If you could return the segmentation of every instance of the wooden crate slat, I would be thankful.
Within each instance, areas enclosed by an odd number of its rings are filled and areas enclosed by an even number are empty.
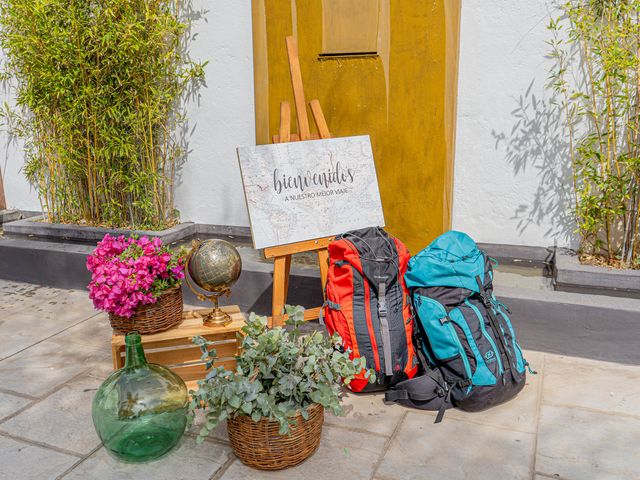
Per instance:
[[[244,324],[244,316],[236,305],[231,307],[223,307],[222,310],[231,315],[232,321],[229,325],[222,327],[204,327],[202,323],[202,317],[193,317],[187,316],[180,325],[176,327],[163,332],[149,335],[143,335],[143,344],[153,342],[171,341],[176,339],[175,329],[180,331],[180,337],[192,337],[198,335],[218,335],[226,333],[234,333],[240,330]],[[112,345],[125,345],[125,335],[114,335],[112,338]]]
[[[173,343],[168,345],[164,344],[159,345],[155,344],[144,344],[145,355],[173,350],[184,350],[193,349],[193,351],[201,352],[200,348],[193,345],[190,339],[188,339],[188,343],[184,343],[184,338],[181,342],[179,338]],[[218,350],[228,345],[239,345],[240,343],[236,338],[230,339],[218,340],[214,337],[211,339],[207,339],[212,342],[210,348],[214,348]],[[126,355],[126,348],[123,346],[117,348],[118,355],[124,359]]]
[[[167,366],[189,383],[191,389],[197,388],[197,380],[203,379],[206,375],[206,368],[201,359],[201,350],[192,344],[192,338],[197,335],[202,336],[213,343],[212,348],[216,349],[219,358],[214,365],[231,369],[235,368],[235,357],[238,353],[240,342],[238,335],[245,324],[244,317],[237,306],[222,307],[232,318],[232,323],[224,327],[205,327],[202,322],[202,315],[211,310],[201,310],[193,312],[185,312],[183,322],[178,326],[167,331],[156,334],[141,336],[143,346],[147,360],[151,363],[156,363]],[[125,362],[125,335],[112,335],[112,352],[114,368],[121,368]]]
[[[175,366],[171,367],[172,370],[185,380],[185,382],[204,379],[207,372],[205,364],[201,363],[200,364],[186,365]],[[215,363],[214,366],[224,366],[225,368],[230,370],[235,368],[235,359],[221,359],[220,361]]]
[[[145,353],[149,351],[156,351],[164,349],[179,348],[188,348],[193,346],[191,338],[177,338],[172,340],[156,341],[150,343],[148,342],[143,342]],[[218,335],[215,334],[201,335],[205,338],[210,341],[214,342],[213,348],[217,348],[226,343],[237,343],[236,333],[227,333]],[[125,345],[117,347],[121,356],[125,356]]]
[[[160,363],[166,365],[170,365],[186,363],[197,361],[201,361],[201,350],[197,347],[181,348],[168,350],[152,351],[148,352],[145,350],[146,359],[151,363]],[[215,347],[218,358],[234,357],[238,352],[238,347],[237,343],[226,343]]]

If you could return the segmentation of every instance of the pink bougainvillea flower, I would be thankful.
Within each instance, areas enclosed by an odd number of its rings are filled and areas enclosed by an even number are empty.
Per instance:
[[[96,308],[124,317],[131,317],[138,306],[157,302],[158,297],[164,290],[179,285],[184,277],[184,258],[169,250],[159,238],[150,239],[146,236],[139,238],[119,236],[115,238],[107,234],[97,245],[93,253],[87,257],[86,266],[93,276],[88,286],[89,296]]]

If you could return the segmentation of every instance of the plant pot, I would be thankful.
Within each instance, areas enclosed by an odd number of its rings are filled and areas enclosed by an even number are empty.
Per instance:
[[[589,294],[594,294],[632,298],[640,298],[640,270],[634,269],[616,269],[604,266],[589,265],[580,263],[579,257],[575,252],[565,249],[558,249],[555,254],[555,259],[553,272],[555,290],[562,291]]]
[[[130,318],[123,317],[110,313],[109,316],[111,325],[114,330],[119,333],[124,334],[135,331],[143,335],[156,333],[164,331],[174,327],[181,323],[182,319],[183,305],[183,298],[181,286],[176,286],[161,293],[156,303],[152,304],[138,306],[135,310],[134,315]]]
[[[318,404],[314,404],[308,408],[309,417],[306,421],[299,413],[295,418],[295,424],[291,426],[290,435],[279,435],[279,422],[264,418],[257,422],[253,421],[249,416],[242,415],[227,421],[227,428],[230,441],[235,454],[244,464],[262,470],[279,470],[300,464],[314,453],[319,446],[324,418],[324,408]]]

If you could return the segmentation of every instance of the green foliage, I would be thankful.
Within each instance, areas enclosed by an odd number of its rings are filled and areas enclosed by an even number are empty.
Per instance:
[[[610,261],[617,261],[626,266],[638,265],[640,253],[640,111],[639,107],[640,63],[640,0],[572,0],[561,4],[562,16],[548,24],[554,38],[549,42],[555,66],[551,73],[549,85],[556,93],[565,116],[570,144],[573,169],[575,200],[574,211],[582,243],[581,250],[586,253],[602,254]]]
[[[26,164],[23,171],[37,190],[50,221],[155,229],[174,223],[173,185],[176,167],[186,153],[177,131],[185,119],[181,104],[191,88],[196,88],[203,79],[203,64],[191,62],[187,54],[190,20],[194,15],[189,0],[0,0],[0,43],[7,57],[2,78],[9,80],[16,100],[16,109],[5,105],[2,114],[9,129],[25,141]]]
[[[237,369],[229,372],[222,367],[212,367],[216,354],[210,343],[200,336],[192,340],[203,352],[202,360],[207,361],[208,373],[205,380],[199,382],[199,390],[192,393],[190,409],[193,418],[197,409],[207,409],[207,420],[198,437],[200,442],[225,419],[239,415],[249,415],[255,422],[264,417],[280,422],[280,433],[287,434],[293,417],[299,412],[305,419],[308,414],[308,407],[317,402],[337,415],[342,414],[340,399],[341,392],[340,383],[348,384],[355,374],[366,368],[365,358],[350,360],[348,352],[342,353],[333,347],[343,344],[337,333],[331,339],[319,332],[301,336],[299,328],[303,322],[304,308],[287,306],[286,311],[289,316],[286,329],[280,327],[271,329],[267,328],[267,318],[251,314],[243,331],[241,355],[237,359]],[[371,371],[366,371],[370,381],[375,382],[375,374]]]

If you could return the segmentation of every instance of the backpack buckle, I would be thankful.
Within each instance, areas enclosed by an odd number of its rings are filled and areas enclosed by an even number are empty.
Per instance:
[[[483,291],[483,292],[479,294],[479,296],[483,304],[486,308],[488,308],[492,307],[493,303],[492,300],[487,293]]]
[[[386,284],[380,282],[378,290],[378,311],[380,316],[387,316],[386,293]]]
[[[463,388],[469,386],[473,383],[471,379],[467,378],[468,379],[460,380],[457,383],[458,386]]]

